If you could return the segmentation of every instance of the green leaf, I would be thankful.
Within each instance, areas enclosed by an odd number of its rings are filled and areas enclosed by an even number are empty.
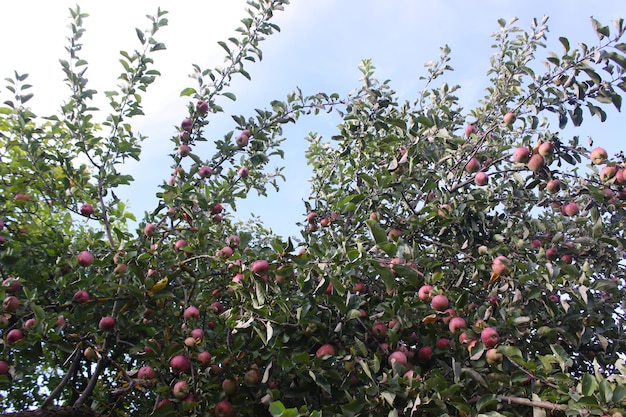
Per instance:
[[[582,391],[583,395],[588,396],[589,396],[593,395],[596,391],[598,387],[597,381],[596,380],[594,376],[588,373],[584,373],[582,377]]]
[[[476,411],[480,411],[484,408],[490,405],[494,404],[498,402],[497,396],[494,394],[488,394],[483,396],[477,401],[476,406]]]
[[[278,417],[282,415],[286,408],[285,407],[281,401],[275,401],[270,404],[269,409],[270,414],[275,417]]]

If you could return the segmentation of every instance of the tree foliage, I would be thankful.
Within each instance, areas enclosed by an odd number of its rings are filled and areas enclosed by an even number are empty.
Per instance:
[[[151,56],[166,47],[157,38],[167,21],[165,10],[150,16],[151,29],[137,32],[139,49],[121,53],[120,87],[105,94],[110,106],[104,113],[91,105],[96,93],[84,78],[88,63],[81,58],[84,12],[73,8],[67,58],[60,61],[70,93],[57,115],[38,118],[26,104],[32,96],[25,74],[8,80],[0,113],[1,249],[3,313],[0,317],[0,385],[3,411],[86,407],[104,415],[191,415],[354,416],[443,415],[466,416],[619,415],[626,408],[624,314],[624,213],[626,160],[567,134],[566,125],[579,126],[590,117],[607,118],[607,106],[619,109],[626,86],[626,44],[620,42],[625,30],[621,18],[611,28],[591,19],[598,43],[572,48],[565,37],[559,38],[563,51],[538,62],[547,34],[547,19],[533,21],[529,30],[520,29],[515,21],[499,21],[485,95],[469,112],[459,106],[456,87],[443,81],[450,68],[450,49],[443,47],[440,59],[427,64],[423,90],[413,102],[400,102],[388,82],[377,81],[372,61],[361,62],[362,85],[348,96],[321,93],[309,96],[298,90],[249,116],[232,116],[234,127],[220,138],[206,138],[205,126],[222,112],[221,101],[237,99],[228,89],[239,75],[250,78],[245,66],[262,58],[260,43],[278,29],[271,19],[287,0],[253,1],[235,36],[220,44],[226,52],[225,65],[211,70],[193,65],[193,84],[180,93],[190,98],[187,116],[171,134],[172,175],[158,190],[159,205],[139,219],[115,196],[115,188],[132,185],[132,177],[119,172],[124,161],[141,158],[141,136],[133,131],[131,119],[142,114],[141,96],[159,75]],[[276,236],[259,224],[234,221],[237,203],[253,190],[261,194],[280,183],[282,169],[268,170],[269,161],[282,157],[283,126],[322,112],[334,112],[342,119],[331,139],[311,132],[306,157],[314,172],[298,239]]]

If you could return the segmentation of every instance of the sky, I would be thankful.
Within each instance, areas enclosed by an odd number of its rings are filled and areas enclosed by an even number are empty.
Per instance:
[[[457,0],[294,0],[273,20],[282,30],[262,43],[263,61],[246,67],[253,79],[234,78],[231,91],[238,97],[236,102],[223,101],[225,113],[212,120],[207,135],[218,138],[235,127],[229,114],[252,116],[256,108],[266,108],[272,100],[283,98],[298,86],[306,95],[321,92],[345,94],[359,86],[358,64],[369,57],[377,68],[376,77],[381,80],[388,79],[401,100],[413,100],[423,87],[424,63],[439,58],[441,46],[450,46],[453,71],[444,81],[462,86],[458,94],[462,106],[469,111],[484,94],[492,42],[491,34],[498,30],[497,19],[519,17],[518,25],[527,30],[533,18],[549,17],[548,49],[560,53],[559,35],[567,37],[572,45],[584,42],[591,45],[598,41],[590,25],[590,15],[606,24],[619,17],[626,17],[626,0],[606,0],[595,2],[580,0],[477,0],[472,2]],[[155,66],[162,74],[144,96],[144,116],[133,121],[135,130],[149,137],[143,144],[142,160],[122,168],[135,177],[135,183],[118,194],[139,217],[156,206],[158,187],[171,173],[168,153],[172,152],[170,139],[186,112],[187,98],[180,98],[178,93],[194,82],[188,78],[193,63],[207,69],[221,65],[224,53],[216,42],[232,36],[245,15],[246,2],[242,0],[110,0],[106,2],[79,1],[82,10],[90,15],[85,21],[84,58],[90,63],[87,75],[90,86],[101,93],[114,88],[121,68],[118,63],[119,51],[139,47],[134,28],[144,28],[148,22],[144,15],[155,13],[157,6],[169,11],[169,25],[158,34],[168,49],[154,55]],[[77,0],[31,0],[18,2],[3,2],[0,8],[0,78],[12,77],[13,71],[29,74],[35,96],[29,103],[35,113],[42,116],[57,113],[61,99],[68,95],[58,60],[65,57],[65,39],[68,34],[69,8],[76,6]],[[295,222],[304,219],[304,202],[308,197],[310,171],[305,165],[306,134],[311,130],[330,138],[339,120],[335,116],[306,118],[285,129],[285,160],[270,163],[270,167],[284,164],[287,180],[277,193],[270,191],[268,198],[250,198],[238,206],[237,216],[245,220],[251,212],[259,216],[265,225],[283,236],[300,234]],[[571,133],[583,137],[592,136],[595,143],[615,153],[622,147],[625,124],[617,112],[611,112],[606,123],[587,123]],[[199,145],[194,151],[204,157],[202,150]],[[0,98],[6,92],[0,82]],[[97,105],[105,109],[104,98]]]

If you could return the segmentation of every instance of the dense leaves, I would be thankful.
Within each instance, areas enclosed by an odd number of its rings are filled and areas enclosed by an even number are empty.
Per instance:
[[[84,13],[73,9],[67,59],[60,61],[71,93],[59,116],[39,118],[25,105],[31,96],[26,75],[16,74],[5,88],[11,95],[0,109],[2,246],[0,252],[3,300],[0,384],[3,411],[86,406],[105,415],[213,415],[332,416],[427,415],[483,416],[544,415],[620,415],[625,406],[624,272],[624,158],[566,136],[567,124],[581,125],[588,117],[607,118],[606,106],[620,108],[626,64],[622,20],[613,28],[591,21],[600,43],[574,50],[562,36],[563,55],[549,54],[542,67],[535,58],[544,46],[547,19],[533,22],[529,31],[500,20],[484,98],[469,112],[458,106],[457,87],[441,81],[451,69],[449,48],[444,47],[439,61],[428,63],[424,89],[414,102],[400,103],[388,82],[378,82],[372,62],[361,63],[362,86],[346,97],[321,93],[308,97],[298,90],[249,116],[232,115],[233,130],[218,138],[205,137],[205,126],[222,111],[219,100],[236,98],[227,90],[237,73],[249,79],[245,66],[262,58],[259,42],[279,28],[270,20],[287,0],[254,1],[236,36],[220,44],[226,53],[226,65],[216,70],[192,66],[194,83],[180,93],[193,98],[186,116],[172,134],[172,176],[160,186],[158,207],[138,221],[115,195],[115,189],[133,182],[117,169],[127,158],[140,159],[140,141],[128,119],[141,114],[141,95],[160,73],[152,68],[152,54],[166,47],[154,37],[168,23],[163,10],[150,17],[152,29],[136,32],[141,48],[133,53],[122,52],[120,87],[105,93],[111,106],[103,121],[90,103],[95,94],[83,76],[87,63],[80,58]],[[330,140],[311,132],[306,157],[314,172],[298,239],[275,236],[254,220],[243,224],[233,219],[238,202],[253,190],[264,196],[268,186],[277,188],[283,172],[266,166],[282,155],[283,125],[323,112],[335,112],[342,120]]]

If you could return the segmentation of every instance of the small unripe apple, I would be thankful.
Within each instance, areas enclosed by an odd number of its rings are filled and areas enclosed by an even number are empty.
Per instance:
[[[89,299],[89,294],[87,291],[83,290],[78,290],[73,296],[73,300],[78,302],[82,304],[87,302]]]
[[[172,387],[172,392],[175,398],[179,399],[183,399],[187,397],[189,393],[189,384],[185,381],[179,381],[175,383],[173,389]]]
[[[104,331],[108,332],[113,331],[115,326],[115,319],[111,317],[107,316],[103,317],[102,317],[99,323],[98,328],[102,331]]]
[[[187,357],[183,355],[176,355],[170,359],[170,367],[176,372],[184,372],[182,373],[189,371],[191,367],[191,363],[189,359]]]
[[[475,184],[479,186],[484,186],[488,184],[489,178],[487,174],[486,173],[481,171],[481,172],[476,173],[474,180]]]
[[[540,170],[545,164],[545,162],[544,157],[539,154],[533,154],[530,158],[527,164],[528,167],[531,171],[536,172]]]
[[[194,306],[188,306],[184,311],[183,315],[185,319],[189,320],[198,318],[200,314],[199,309]]]
[[[79,253],[77,259],[79,265],[85,267],[87,267],[91,265],[94,261],[94,257],[92,253],[86,250]]]
[[[445,295],[439,294],[432,297],[431,303],[431,307],[436,310],[439,311],[444,311],[448,308],[449,304],[449,300],[448,299]]]
[[[92,215],[94,211],[94,207],[90,204],[86,203],[80,207],[80,211],[81,215],[88,217]]]
[[[592,163],[596,165],[599,165],[605,163],[608,158],[608,154],[606,150],[604,148],[600,147],[595,147],[590,153],[590,158]]]
[[[517,147],[513,153],[512,158],[514,162],[521,163],[527,163],[530,157],[530,152],[529,148],[524,146],[519,146],[521,147]]]
[[[489,327],[485,327],[481,332],[481,340],[484,345],[488,348],[492,348],[500,342],[500,337],[496,329]]]
[[[504,124],[511,125],[515,122],[516,118],[516,115],[512,112],[507,112],[503,117]]]
[[[11,295],[6,297],[3,301],[2,306],[3,310],[10,313],[14,312],[18,309],[20,305],[20,300],[15,296]]]

